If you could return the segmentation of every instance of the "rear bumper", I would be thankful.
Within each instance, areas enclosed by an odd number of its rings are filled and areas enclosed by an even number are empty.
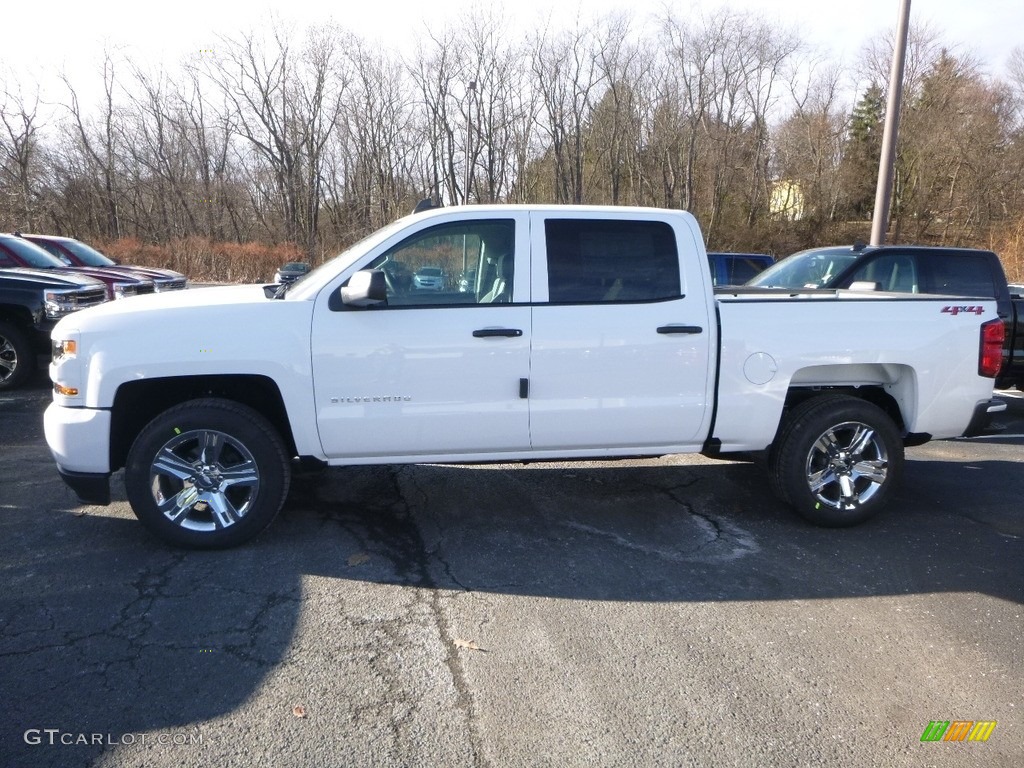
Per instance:
[[[1007,406],[1006,402],[996,399],[992,399],[977,404],[970,422],[963,434],[964,437],[973,437],[983,434],[987,430],[991,423],[992,416],[996,413],[1002,412],[1006,410]]]

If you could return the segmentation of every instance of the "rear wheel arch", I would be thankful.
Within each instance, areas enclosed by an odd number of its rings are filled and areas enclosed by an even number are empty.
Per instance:
[[[809,388],[793,387],[788,391],[779,430],[781,430],[789,413],[804,402],[817,398],[833,395],[843,395],[869,402],[883,410],[901,431],[907,429],[902,408],[896,397],[882,385],[857,386],[820,388]]]

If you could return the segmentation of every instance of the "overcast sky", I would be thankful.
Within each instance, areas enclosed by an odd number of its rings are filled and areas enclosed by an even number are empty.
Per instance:
[[[230,36],[266,22],[271,12],[303,24],[323,22],[331,18],[364,37],[377,38],[399,50],[411,43],[427,24],[435,26],[453,22],[483,0],[373,0],[330,2],[308,0],[173,0],[167,3],[144,3],[115,0],[20,0],[6,4],[3,15],[5,33],[0,52],[0,62],[55,72],[63,66],[77,79],[97,71],[104,44],[130,52],[132,56],[174,65],[188,53],[216,45],[217,34]],[[548,13],[558,26],[569,26],[577,13],[584,18],[618,9],[627,9],[639,26],[649,22],[670,7],[677,16],[699,7],[709,9],[722,5],[759,12],[770,20],[795,27],[811,42],[829,50],[835,58],[851,62],[868,38],[896,27],[901,0],[860,0],[836,4],[823,0],[702,0],[700,5],[682,0],[665,4],[664,0],[517,0],[493,0],[518,27],[526,31],[536,28]],[[1024,43],[1024,0],[912,0],[912,18],[933,23],[949,43],[978,55],[990,73],[1000,73],[1013,46]]]

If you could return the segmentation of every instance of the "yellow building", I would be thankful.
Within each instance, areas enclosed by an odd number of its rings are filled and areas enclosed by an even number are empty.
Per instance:
[[[785,220],[794,221],[802,219],[804,215],[804,196],[799,182],[791,180],[778,180],[773,183],[769,203],[769,210],[772,215]]]

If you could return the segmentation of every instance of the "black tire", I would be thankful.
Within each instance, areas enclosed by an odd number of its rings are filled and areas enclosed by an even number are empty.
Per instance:
[[[0,322],[0,390],[14,389],[24,383],[35,370],[36,366],[36,356],[29,338],[20,328],[7,322]]]
[[[209,398],[184,402],[158,415],[139,433],[130,450],[125,467],[125,482],[129,502],[136,516],[152,533],[171,545],[196,549],[223,549],[243,544],[269,525],[284,503],[290,482],[290,466],[280,435],[268,421],[253,409],[229,400]]]
[[[904,448],[898,429],[888,414],[872,403],[847,395],[824,395],[804,402],[789,415],[769,455],[769,468],[772,490],[809,522],[826,527],[848,527],[865,521],[879,512],[901,479],[904,460]]]

